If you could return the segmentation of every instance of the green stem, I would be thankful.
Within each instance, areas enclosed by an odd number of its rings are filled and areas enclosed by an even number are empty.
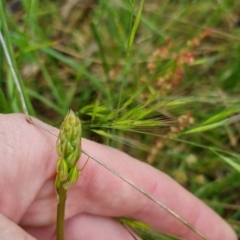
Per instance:
[[[57,231],[56,229],[57,236],[57,240],[64,240],[64,214],[65,210],[66,194],[67,191],[63,188],[63,184],[65,183],[60,183],[60,186],[58,190],[58,199],[57,216]]]

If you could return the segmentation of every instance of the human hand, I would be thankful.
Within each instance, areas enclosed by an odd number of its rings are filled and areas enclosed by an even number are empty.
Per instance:
[[[15,239],[42,240],[55,240],[55,227],[57,204],[55,188],[56,165],[58,157],[56,150],[56,138],[43,130],[26,122],[24,116],[20,114],[0,115],[0,174],[1,178],[0,185],[1,192],[0,207],[0,239],[9,240]],[[65,239],[69,240],[92,239],[90,240],[121,239],[132,240],[133,238],[125,228],[114,218],[122,216],[126,216],[146,223],[157,230],[180,236],[184,239],[196,240],[200,238],[154,203],[108,171],[90,159],[84,170],[80,175],[76,184],[68,191],[65,214]],[[236,240],[237,238],[234,232],[222,219],[203,203],[187,191],[165,174],[144,163],[140,162],[117,150],[83,139],[82,148],[118,171],[154,196],[182,217],[207,236],[209,240],[217,240],[221,239]],[[87,157],[82,154],[79,164],[79,168],[84,165]],[[58,130],[41,122],[45,127],[58,135]]]

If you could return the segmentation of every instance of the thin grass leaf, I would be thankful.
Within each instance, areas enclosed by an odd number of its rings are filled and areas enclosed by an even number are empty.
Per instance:
[[[143,14],[141,17],[141,22],[144,24],[153,31],[156,35],[162,39],[165,39],[166,37],[166,33],[163,29],[159,28],[159,24],[146,17]],[[125,1],[121,1],[120,3],[122,8],[123,8],[129,12],[131,15],[132,13],[132,7],[130,8],[128,4],[127,5]],[[164,8],[165,6],[163,5],[167,5],[167,0],[165,4],[165,2],[162,2],[161,7],[161,12],[158,14],[160,15],[164,12],[165,8]],[[133,3],[132,6],[134,6]]]
[[[119,221],[125,225],[129,226],[132,229],[144,240],[155,240],[159,239],[164,240],[181,240],[180,238],[172,236],[162,233],[156,231],[144,223],[132,219],[124,218],[120,218]]]
[[[0,89],[0,104],[1,102],[0,107],[0,112],[3,113],[11,113],[11,109],[9,105],[9,103],[6,98],[1,88]]]
[[[0,3],[0,19],[1,25],[0,38],[0,42],[5,56],[11,72],[12,73],[21,102],[23,110],[28,119],[30,119],[29,114],[29,112],[33,114],[34,114],[34,110],[31,103],[29,99],[25,93],[22,82],[21,76],[18,70],[14,56],[13,52],[10,38],[7,25],[6,23],[6,19],[3,4],[1,0]]]
[[[129,139],[125,137],[120,137],[114,134],[112,134],[108,132],[101,130],[91,130],[101,136],[108,138],[117,142],[125,144],[132,147],[138,148],[142,150],[148,151],[149,149],[146,145],[142,144],[139,142],[132,139]]]
[[[96,26],[93,22],[91,25],[91,27],[92,31],[98,45],[99,51],[100,56],[102,60],[103,66],[104,71],[106,80],[107,80],[111,79],[109,77],[109,65],[107,61],[107,59],[105,55],[105,53],[101,39],[100,32],[99,34],[98,27],[100,26]]]
[[[144,2],[144,0],[141,0],[139,8],[137,13],[136,18],[134,22],[134,24],[130,35],[128,44],[127,48],[127,52],[130,53],[131,51],[134,40],[139,24],[141,19],[142,13]]]
[[[30,38],[33,39],[35,39],[37,35],[38,37],[41,36],[40,26],[39,21],[39,17],[37,13],[39,8],[39,0],[32,0],[28,1],[23,1],[25,9],[27,13],[27,17],[25,23],[24,29],[24,33],[26,33],[26,30],[29,29],[30,29],[30,34],[31,34]],[[27,35],[25,34],[24,34],[25,36]]]
[[[221,120],[225,120],[228,117],[232,115],[240,112],[240,108],[237,106],[235,107],[229,108],[217,114],[205,121],[201,124],[202,126],[211,124],[217,122]]]
[[[181,134],[188,134],[200,132],[211,130],[221,126],[225,126],[239,121],[240,119],[240,114],[237,115],[230,118],[225,119],[221,121],[216,122],[211,124],[206,125],[206,124],[202,126],[202,123],[200,126],[193,129],[191,129],[187,131],[182,132]]]
[[[138,97],[141,93],[143,89],[143,88],[140,89],[136,91],[136,92],[132,94],[130,98],[128,98],[118,110],[119,112],[123,110],[127,110],[127,107],[131,105],[130,104],[134,103],[134,100],[137,99],[137,95]]]
[[[130,54],[137,29],[139,25],[142,13],[144,2],[144,0],[141,0],[141,1],[137,15],[136,19],[135,20],[128,39],[128,43],[126,52],[126,56],[125,63],[122,76],[123,76],[120,91],[118,104],[118,108],[120,108],[121,103],[122,99],[122,95],[124,86],[125,85],[126,77],[127,68],[129,64],[130,56]],[[131,17],[133,17],[134,11],[134,5],[132,8],[132,12]]]
[[[234,169],[239,172],[240,172],[240,164],[238,163],[237,163],[231,159],[227,157],[222,155],[223,154],[220,154],[217,152],[213,150],[211,151],[214,153],[222,159],[223,161],[229,165]]]
[[[57,112],[61,114],[62,115],[64,115],[66,111],[61,107],[60,107],[48,99],[43,96],[37,92],[30,89],[26,89],[26,91],[29,95],[30,96],[31,96],[37,99],[43,103],[51,109],[52,109]]]
[[[60,107],[64,105],[65,100],[58,89],[58,85],[53,82],[51,74],[49,73],[47,69],[44,65],[39,57],[40,56],[35,55],[36,63],[37,61],[39,68],[40,66],[41,71],[48,86],[51,91],[52,95],[55,97],[57,103]],[[66,112],[67,109],[62,109]]]
[[[0,86],[1,88],[1,83],[3,78],[3,74],[4,60],[4,53],[3,48],[0,44]],[[6,5],[6,1],[4,0],[2,2],[2,8],[4,12]],[[0,32],[2,32],[3,33],[3,37],[4,36],[2,23],[2,19],[0,22]]]
[[[76,70],[78,76],[84,75],[87,79],[89,79],[96,88],[97,89],[104,93],[111,103],[111,98],[108,90],[101,82],[86,70],[86,68],[92,63],[90,62],[86,63],[82,65],[80,65],[68,57],[55,50],[51,48],[43,48],[42,51],[55,58],[59,60],[72,68]]]

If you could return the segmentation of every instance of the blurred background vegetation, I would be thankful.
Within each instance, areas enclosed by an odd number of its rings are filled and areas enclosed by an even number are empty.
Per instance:
[[[184,0],[180,1],[160,0],[147,0],[140,15],[140,1],[70,0],[49,1],[45,0],[23,1],[6,1],[6,10],[7,22],[17,64],[22,78],[26,100],[30,114],[55,126],[59,126],[68,109],[72,109],[78,113],[84,124],[84,137],[113,146],[167,173],[186,188],[204,201],[230,223],[240,236],[240,126],[238,122],[240,110],[240,2],[232,0]],[[1,67],[0,90],[0,113],[22,112],[18,94],[15,88],[10,71],[1,54],[0,63]],[[141,18],[136,33],[133,26],[138,23],[138,12]]]

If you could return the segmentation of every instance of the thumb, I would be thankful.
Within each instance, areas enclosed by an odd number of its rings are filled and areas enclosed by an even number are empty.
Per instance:
[[[11,240],[15,239],[22,240],[36,240],[35,238],[31,236],[27,233],[15,223],[11,221],[7,218],[4,215],[0,214],[0,239],[3,240]]]

